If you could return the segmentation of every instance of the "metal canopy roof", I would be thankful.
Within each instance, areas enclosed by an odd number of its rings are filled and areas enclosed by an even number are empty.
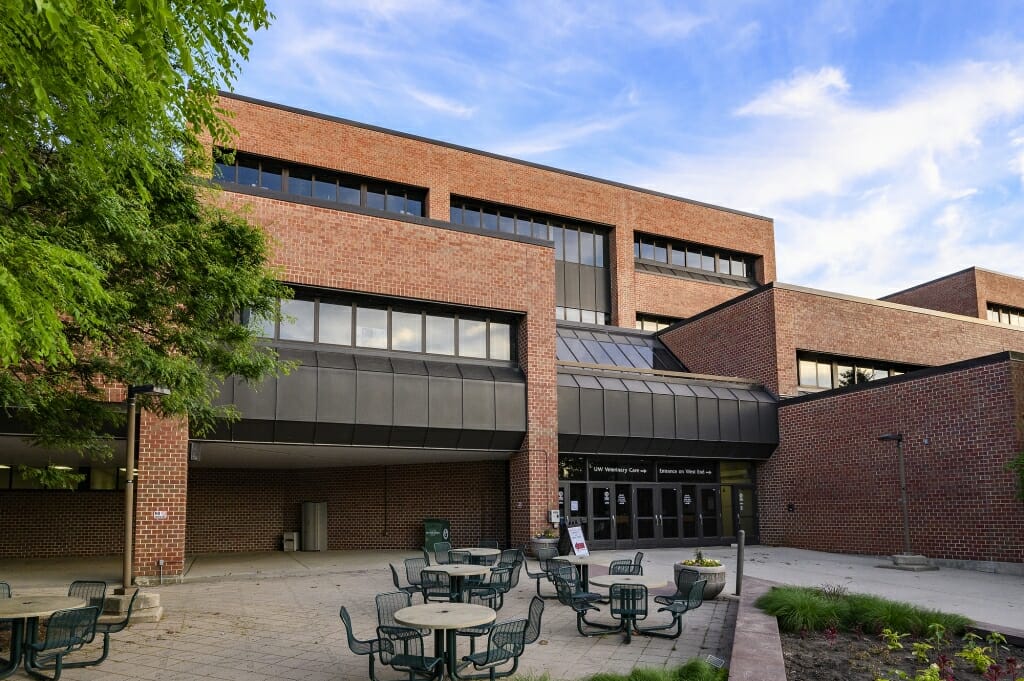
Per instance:
[[[625,371],[603,371],[561,366],[558,378],[559,444],[562,452],[656,454],[752,459],[768,457],[778,444],[777,400],[761,387],[748,384],[654,375]]]
[[[556,356],[558,361],[642,369],[652,369],[685,372],[687,368],[652,334],[621,329],[597,328],[580,328],[557,325]]]

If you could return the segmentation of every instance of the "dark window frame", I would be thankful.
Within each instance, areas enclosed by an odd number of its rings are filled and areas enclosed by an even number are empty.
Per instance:
[[[915,371],[925,367],[890,361],[838,355],[825,353],[798,350],[796,354],[796,363],[797,385],[800,390],[809,391],[825,391],[874,381]],[[819,373],[821,364],[829,366],[830,386],[822,386],[817,383],[811,384],[801,382],[800,362],[811,362],[816,365],[815,376]],[[855,382],[839,386],[841,375],[840,367],[849,367]],[[865,378],[862,371],[871,371],[871,378]],[[887,376],[874,377],[880,371],[885,371]]]
[[[1018,327],[1024,327],[1024,308],[1020,308],[1008,305],[986,302],[986,318],[990,321],[1004,325]]]
[[[756,282],[754,265],[758,256],[696,243],[672,239],[668,237],[634,231],[634,260],[712,274],[716,276],[724,276],[746,281]],[[746,274],[732,274],[733,262],[740,262]],[[676,261],[675,253],[682,253],[681,260],[685,263],[691,262],[696,258],[702,264],[680,264]],[[664,249],[665,259],[654,258],[659,249]],[[720,271],[724,263],[728,265],[727,272]],[[705,267],[704,263],[709,257],[711,262],[709,267]],[[645,250],[650,253],[652,257],[645,257]]]

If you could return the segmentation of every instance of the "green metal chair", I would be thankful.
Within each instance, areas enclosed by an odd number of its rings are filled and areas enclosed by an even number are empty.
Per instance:
[[[367,655],[369,660],[369,678],[374,679],[374,667],[375,655],[379,653],[380,647],[379,639],[375,638],[366,640],[357,639],[354,635],[350,616],[346,608],[343,605],[340,609],[339,615],[345,627],[348,646],[351,652],[357,655]]]
[[[76,668],[99,665],[108,657],[110,648],[110,634],[122,632],[129,624],[136,600],[140,593],[140,589],[136,588],[131,598],[123,619],[111,619],[105,622],[101,613],[96,624],[96,633],[103,636],[103,647],[101,655],[97,658],[92,660],[68,662],[63,663],[64,668]]]
[[[375,598],[378,620],[378,626],[401,626],[394,617],[394,613],[401,609],[412,606],[411,594],[405,591],[398,591],[378,594]]]
[[[660,608],[657,612],[668,612],[672,617],[671,621],[666,625],[642,628],[638,630],[645,635],[674,639],[680,637],[682,630],[682,617],[685,613],[700,607],[703,602],[704,589],[707,583],[707,579],[700,579],[690,584],[686,597],[674,600]],[[655,597],[655,602],[664,602]],[[675,631],[671,632],[674,627]]]
[[[600,611],[595,602],[601,599],[599,594],[580,591],[578,577],[574,567],[570,565],[568,570],[562,568],[551,575],[559,602],[573,609],[577,617],[577,629],[582,636],[593,636],[606,634],[616,629],[616,626],[587,620],[586,615],[592,611]]]
[[[46,632],[43,641],[27,644],[25,666],[27,671],[38,678],[47,679],[40,671],[44,670],[53,670],[51,681],[58,681],[64,668],[63,658],[65,654],[78,650],[94,639],[99,611],[95,605],[80,608],[56,611],[47,621]]]
[[[631,584],[614,584],[610,587],[609,598],[609,609],[612,618],[620,621],[620,629],[625,633],[625,643],[630,645],[632,633],[637,622],[646,619],[648,614],[648,591],[646,586]]]
[[[418,585],[406,584],[408,585],[401,585],[398,572],[394,565],[389,563],[389,567],[392,575],[393,583],[396,589],[407,592],[411,594],[422,592],[422,587]]]
[[[4,581],[0,581],[0,598],[11,598],[11,589],[9,584]]]
[[[434,561],[437,564],[447,564],[449,561],[448,555],[453,546],[448,542],[438,542],[433,545]]]
[[[469,551],[452,550],[448,550],[448,563],[453,564],[463,564],[468,565],[473,563],[472,555]]]
[[[486,650],[479,653],[472,653],[462,658],[463,662],[472,664],[475,669],[487,673],[471,675],[459,675],[459,679],[495,679],[510,676],[517,670],[519,659],[525,648],[525,641],[528,619],[518,619],[494,624],[488,632],[488,642]],[[499,671],[498,667],[512,661],[511,667]]]
[[[105,581],[87,580],[75,580],[70,584],[67,596],[80,598],[86,601],[86,606],[95,606],[97,609],[97,617],[102,614],[105,608],[106,594],[106,590],[107,586]],[[91,638],[85,643],[89,643],[93,640]]]
[[[628,559],[622,559],[620,560],[614,560],[609,564],[608,571],[608,575],[638,575],[642,574],[640,565]]]
[[[477,544],[478,547],[500,549],[499,541],[495,539],[480,539]]]
[[[493,568],[490,573],[488,581],[484,583],[470,588],[470,594],[477,592],[484,600],[489,602],[484,603],[496,611],[502,609],[504,596],[511,589],[511,579],[513,568]]]
[[[537,641],[541,632],[541,621],[545,605],[542,598],[534,596],[531,600],[528,617],[528,624],[525,639],[525,644],[531,644]]]
[[[422,570],[430,565],[421,558],[409,558],[404,560],[406,575],[406,579],[410,586],[416,587],[416,592],[422,591]]]
[[[675,583],[676,592],[670,596],[663,595],[655,596],[654,601],[659,604],[666,605],[670,605],[675,601],[688,599],[691,585],[700,579],[700,572],[689,568],[679,568],[676,574]]]
[[[408,678],[413,681],[417,675],[433,677],[443,663],[442,657],[425,656],[424,649],[423,635],[419,630],[402,626],[379,626],[377,630],[379,645],[378,656],[381,663],[398,671],[408,673]],[[371,679],[376,681],[376,677],[371,674]]]
[[[637,551],[633,559],[633,563],[637,565],[639,570],[638,574],[642,575],[643,573],[642,563],[644,555],[643,551]]]
[[[558,553],[556,547],[541,547],[537,549],[537,560],[539,568],[539,572],[530,572],[529,561],[524,561],[526,575],[531,579],[535,580],[536,584],[537,595],[543,598],[557,598],[557,596],[545,596],[541,591],[541,581],[550,581],[549,574],[548,560],[557,559]]]
[[[422,581],[421,586],[425,603],[432,601],[457,601],[460,595],[453,593],[451,580],[449,575],[443,572],[425,571],[422,574]]]

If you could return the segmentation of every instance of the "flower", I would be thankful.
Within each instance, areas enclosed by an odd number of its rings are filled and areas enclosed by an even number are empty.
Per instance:
[[[558,534],[556,530],[552,528],[548,528],[540,532],[533,536],[539,539],[541,538],[550,539],[558,538]]]
[[[707,567],[718,567],[722,565],[720,561],[715,559],[705,558],[701,550],[697,549],[694,557],[695,558],[681,561],[681,564],[686,566]]]

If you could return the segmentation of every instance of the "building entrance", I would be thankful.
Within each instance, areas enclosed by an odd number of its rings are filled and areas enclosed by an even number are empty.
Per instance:
[[[560,480],[558,508],[569,524],[581,526],[590,547],[594,549],[629,549],[730,543],[735,540],[736,530],[744,528],[748,542],[757,542],[757,523],[753,484],[733,484],[735,478],[742,483],[748,482],[749,475],[736,475],[741,468],[750,469],[746,462],[706,462],[696,466],[683,467],[678,459],[670,463],[632,462],[626,466],[614,466],[601,457],[591,457],[592,461],[577,462],[572,468],[561,467],[573,477],[606,476],[625,470],[627,475],[655,477],[654,481],[620,481]],[[698,484],[675,481],[659,481],[658,477],[701,476],[705,478],[719,478],[719,467],[726,468],[728,484],[710,481]]]

